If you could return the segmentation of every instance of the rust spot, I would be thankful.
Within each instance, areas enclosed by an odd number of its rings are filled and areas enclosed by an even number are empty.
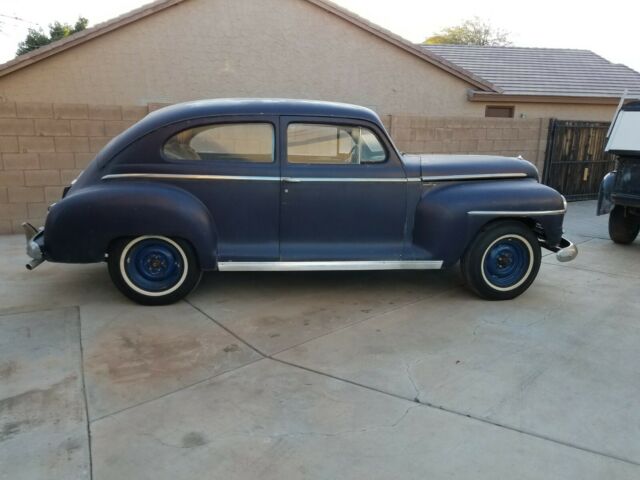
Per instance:
[[[267,316],[260,317],[256,320],[261,326],[266,327],[278,326],[288,321],[287,318],[271,315]]]
[[[240,347],[236,344],[229,344],[231,345],[227,345],[224,349],[224,352],[228,353],[235,352],[240,350]]]
[[[71,453],[82,448],[82,444],[76,439],[70,438],[66,440],[65,441],[62,446],[69,453]]]
[[[21,427],[27,423],[26,421],[19,421],[17,422],[8,422],[4,424],[0,430],[0,443],[16,435],[21,432]]]
[[[0,400],[0,418],[8,418],[12,420],[0,425],[0,443],[11,438],[16,435],[50,421],[50,411],[68,411],[69,403],[64,391],[70,389],[70,384],[77,380],[77,375],[69,375],[59,382],[45,389],[37,389],[29,390],[17,395]],[[79,410],[75,412],[80,418],[83,413]]]
[[[122,330],[108,333],[98,344],[94,351],[87,360],[86,368],[94,372],[98,375],[108,377],[111,382],[122,384],[129,384],[156,379],[161,380],[168,376],[182,373],[202,364],[204,359],[213,360],[216,352],[211,352],[206,337],[195,335],[182,335],[173,328],[165,328],[151,332]],[[224,351],[233,351],[233,345],[229,345]]]
[[[183,436],[182,441],[182,448],[192,448],[202,446],[208,443],[205,437],[201,433],[197,432],[191,432]]]
[[[6,379],[10,377],[17,370],[17,366],[15,362],[11,361],[6,362],[0,363],[0,379]]]

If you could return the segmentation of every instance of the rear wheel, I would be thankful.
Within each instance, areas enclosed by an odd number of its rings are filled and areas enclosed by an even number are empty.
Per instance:
[[[609,233],[610,237],[615,243],[624,244],[630,244],[636,239],[640,230],[640,217],[633,215],[626,211],[625,207],[618,205],[616,205],[610,213],[609,222]]]
[[[112,280],[119,290],[135,302],[146,305],[164,305],[173,303],[183,298],[196,287],[202,276],[195,254],[190,244],[182,240],[169,238],[161,236],[141,236],[131,239],[124,239],[116,241],[109,254],[109,272]]]
[[[541,251],[537,237],[527,226],[519,222],[507,221],[492,224],[481,231],[473,241],[462,258],[461,267],[463,275],[468,286],[481,297],[491,300],[506,300],[515,298],[525,292],[536,278],[541,262]]]

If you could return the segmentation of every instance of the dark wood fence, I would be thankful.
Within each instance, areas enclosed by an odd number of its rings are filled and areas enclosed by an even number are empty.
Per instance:
[[[610,124],[601,122],[563,121],[553,119],[550,124],[545,163],[544,183],[554,188],[571,200],[580,200],[596,198],[601,180],[606,174],[615,167],[615,156],[605,153],[606,137]]]

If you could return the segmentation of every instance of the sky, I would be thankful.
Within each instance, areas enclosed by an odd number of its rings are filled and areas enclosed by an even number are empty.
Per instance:
[[[589,0],[538,0],[526,2],[514,0],[459,0],[437,1],[413,0],[337,0],[336,3],[381,26],[413,42],[420,42],[439,30],[476,16],[509,33],[514,46],[589,49],[615,63],[622,63],[640,72],[640,42],[639,33],[640,3],[636,0],[610,0],[606,2]],[[0,0],[0,62],[13,59],[18,42],[24,39],[28,27],[46,26],[56,20],[72,23],[81,15],[88,18],[91,25],[110,19],[148,2],[147,0]]]

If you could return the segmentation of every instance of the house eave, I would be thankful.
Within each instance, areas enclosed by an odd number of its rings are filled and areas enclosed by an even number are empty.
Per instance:
[[[617,105],[620,101],[620,97],[588,96],[550,95],[541,95],[509,94],[470,90],[468,93],[468,100],[472,102],[495,103],[544,103],[548,104],[605,105]]]
[[[185,0],[161,0],[143,6],[139,8],[70,36],[39,48],[0,65],[0,78],[16,71],[27,67],[40,61],[115,30],[126,25],[130,24],[183,2]]]

